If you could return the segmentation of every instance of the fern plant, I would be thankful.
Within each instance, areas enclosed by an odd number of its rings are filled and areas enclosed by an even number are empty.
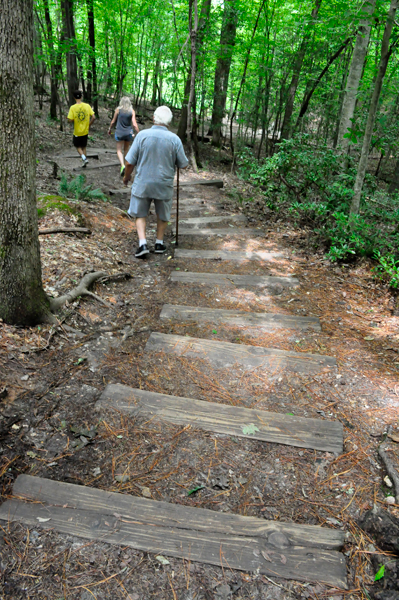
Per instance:
[[[103,192],[99,189],[94,189],[92,184],[86,185],[85,175],[81,174],[69,181],[68,180],[65,174],[62,174],[59,186],[59,193],[66,197],[71,197],[77,200],[89,202],[102,201],[107,201],[107,198]]]

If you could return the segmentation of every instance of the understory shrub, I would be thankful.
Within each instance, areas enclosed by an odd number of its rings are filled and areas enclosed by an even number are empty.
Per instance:
[[[68,180],[65,174],[62,174],[59,186],[59,191],[62,195],[73,198],[80,201],[94,202],[97,201],[107,201],[107,198],[103,192],[99,189],[94,189],[91,184],[87,185],[85,175],[81,174],[69,181]]]
[[[331,261],[341,261],[363,256],[372,258],[378,262],[377,275],[388,280],[391,287],[399,287],[399,194],[389,195],[377,187],[382,185],[373,175],[367,174],[363,188],[360,215],[350,215],[349,212],[356,175],[356,170],[349,160],[349,166],[334,149],[322,144],[315,144],[309,135],[300,134],[289,140],[281,141],[278,151],[271,157],[258,161],[247,148],[238,156],[238,175],[263,191],[265,203],[270,210],[285,214],[299,226],[307,226],[312,229],[314,246],[322,247]]]

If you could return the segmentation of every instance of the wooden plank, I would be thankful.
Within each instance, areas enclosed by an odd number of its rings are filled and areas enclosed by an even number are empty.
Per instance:
[[[197,185],[209,187],[223,188],[224,184],[223,180],[208,180],[205,179],[201,180],[193,180],[184,182],[180,182],[180,187],[191,186],[195,186]],[[175,186],[176,188],[176,184],[175,182]]]
[[[222,224],[220,225],[239,223],[245,223],[248,221],[244,215],[218,215],[216,216],[205,216],[189,218],[182,218],[179,223],[182,227],[201,228],[206,227],[211,225],[215,225]]]
[[[296,278],[289,276],[285,277],[271,276],[259,276],[213,273],[204,273],[176,271],[172,271],[170,277],[172,282],[208,285],[216,286],[245,287],[255,287],[268,288],[273,294],[281,294],[285,288],[293,288],[298,287],[299,282]]]
[[[259,251],[253,252],[217,250],[195,250],[176,248],[174,254],[175,258],[180,258],[210,260],[229,260],[237,262],[243,262],[247,260],[262,261],[272,261],[279,258],[284,258],[283,253],[273,252],[267,252]]]
[[[75,167],[71,170],[75,171],[79,171],[84,169],[87,170],[92,170],[111,167],[120,166],[120,162],[118,161],[113,161],[115,162],[103,163],[95,165],[89,165],[85,167],[83,166]]]
[[[333,357],[261,347],[189,337],[169,334],[165,334],[152,332],[146,344],[146,351],[153,352],[163,352],[179,356],[183,355],[192,358],[202,358],[207,359],[213,368],[228,368],[238,364],[245,369],[260,367],[273,371],[285,369],[300,373],[316,373],[327,367],[336,366],[336,361]]]
[[[281,328],[294,329],[306,329],[310,328],[319,331],[321,330],[319,318],[315,317],[298,317],[293,315],[289,315],[272,313],[251,313],[243,311],[205,308],[188,306],[178,306],[167,304],[163,306],[160,316],[161,319],[174,319],[180,321],[205,322],[211,322],[217,324],[224,324],[242,327],[254,328],[269,331],[274,331]]]
[[[343,425],[338,421],[332,421],[299,417],[295,416],[233,406],[145,391],[118,384],[108,384],[97,404],[97,408],[113,408],[132,415],[156,415],[159,419],[184,426],[188,424],[208,431],[269,442],[342,454],[343,446]],[[259,429],[253,435],[243,434],[243,427],[253,424]]]
[[[111,492],[41,478],[28,475],[19,475],[13,487],[14,496],[57,505],[67,504],[70,508],[89,510],[97,510],[103,513],[112,515],[116,512],[124,518],[132,517],[132,513],[138,520],[156,525],[209,532],[231,534],[236,536],[253,537],[267,541],[272,533],[279,533],[286,536],[290,545],[339,550],[345,542],[345,531],[312,525],[279,522],[227,513],[219,513],[213,510],[197,508]]]
[[[56,158],[58,159],[74,159],[72,158],[80,159],[80,158],[79,154],[75,153],[77,154],[73,154],[61,155]],[[92,154],[88,154],[85,156],[89,159],[99,159],[99,155],[98,153],[96,154],[90,153]]]
[[[188,236],[231,236],[235,235],[242,236],[258,236],[265,235],[263,231],[258,229],[242,227],[243,228],[212,228],[192,229],[183,227],[179,228],[179,236],[187,235]]]
[[[344,557],[338,552],[327,550],[306,548],[294,546],[280,547],[256,539],[224,534],[180,529],[173,527],[155,527],[151,524],[137,522],[134,513],[130,513],[131,522],[111,514],[104,515],[97,510],[81,510],[48,504],[42,506],[36,503],[28,503],[23,501],[9,500],[0,507],[0,519],[11,521],[21,521],[25,524],[37,527],[39,523],[45,529],[54,529],[62,533],[124,546],[129,546],[142,551],[169,556],[246,571],[255,571],[269,575],[305,581],[318,581],[341,587],[346,587],[346,570]]]

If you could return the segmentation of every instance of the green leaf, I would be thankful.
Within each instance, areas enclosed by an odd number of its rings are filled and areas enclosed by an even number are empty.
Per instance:
[[[289,413],[286,414],[288,415],[294,416],[294,413],[291,412]]]
[[[202,486],[198,486],[192,489],[187,492],[187,496],[189,496],[195,493],[200,490],[205,488],[205,486],[201,485]]]
[[[383,564],[379,569],[375,575],[374,581],[377,581],[383,578],[385,573],[385,567]]]
[[[212,330],[213,335],[214,334],[217,334],[217,330]]]
[[[252,435],[259,431],[259,428],[258,428],[252,423],[249,424],[244,426],[242,426],[242,431],[244,435]]]

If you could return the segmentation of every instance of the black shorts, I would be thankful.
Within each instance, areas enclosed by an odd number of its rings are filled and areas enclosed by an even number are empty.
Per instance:
[[[84,136],[73,136],[73,145],[77,148],[86,148],[87,146],[88,138],[88,134]]]

